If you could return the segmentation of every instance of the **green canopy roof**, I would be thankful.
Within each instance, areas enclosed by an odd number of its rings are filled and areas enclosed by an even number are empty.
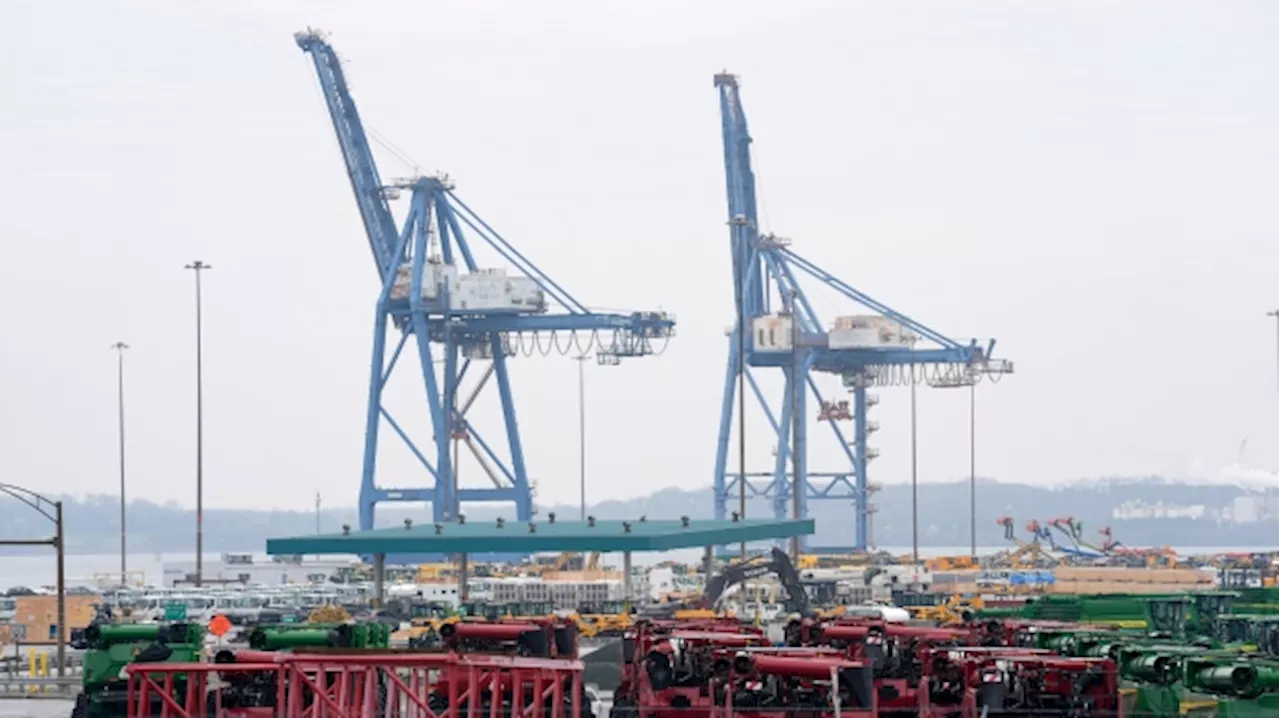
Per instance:
[[[577,551],[620,552],[624,551],[643,552],[740,543],[814,534],[813,519],[778,520],[772,519],[750,519],[735,521],[691,520],[638,520],[628,521],[546,521],[532,524],[510,521],[500,524],[496,521],[415,525],[358,532],[268,539],[267,554],[361,554],[484,553],[523,553]]]

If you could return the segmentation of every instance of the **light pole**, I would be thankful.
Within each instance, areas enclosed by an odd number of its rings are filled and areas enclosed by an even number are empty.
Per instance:
[[[805,490],[805,477],[801,475],[799,459],[802,448],[798,445],[802,435],[802,423],[801,407],[803,372],[799,354],[802,334],[797,304],[797,293],[794,289],[791,293],[792,343],[791,389],[792,416],[791,435],[791,461],[793,476],[791,491],[791,515],[793,520],[801,519],[800,508],[802,497],[801,492]],[[798,535],[790,538],[790,555],[793,562],[799,565],[801,539]]]
[[[977,369],[970,367],[962,374],[949,374],[929,381],[930,386],[934,388],[955,388],[966,387],[970,388],[969,434],[970,494],[970,520],[971,556],[976,559],[977,555],[976,546],[977,523],[976,516],[976,384],[980,375]]]
[[[573,358],[578,362],[578,408],[579,430],[579,456],[580,490],[580,520],[586,522],[587,510],[586,485],[585,420],[585,375],[584,371],[585,363],[589,358],[588,354],[584,354]]]
[[[0,546],[25,546],[52,545],[56,552],[56,605],[57,625],[56,650],[57,672],[59,678],[66,676],[66,644],[69,633],[66,623],[65,549],[62,502],[55,501],[27,489],[14,485],[0,482],[0,493],[21,502],[42,515],[55,525],[55,537],[47,539],[0,539]]]
[[[910,421],[911,443],[911,495],[912,517],[912,547],[913,563],[919,564],[918,519],[918,487],[917,456],[917,421],[916,414],[917,407],[915,361],[913,355],[910,367]],[[914,344],[912,344],[912,353],[914,350]]]
[[[127,557],[126,496],[125,426],[124,389],[124,350],[130,348],[125,342],[117,342],[110,347],[118,353],[118,425],[119,447],[120,511],[120,578],[121,586],[127,586]]]
[[[203,517],[203,398],[202,381],[202,310],[201,273],[213,267],[200,260],[196,260],[184,267],[194,272],[195,278],[196,365],[196,554],[195,587],[202,587]]]
[[[1277,384],[1277,391],[1280,395],[1280,309],[1276,309],[1267,312],[1266,316],[1275,319],[1276,335],[1276,370],[1275,377]]]
[[[747,496],[745,461],[746,456],[745,391],[745,285],[746,260],[749,255],[745,247],[736,244],[735,249],[738,253],[735,259],[736,269],[737,349],[737,377],[739,453],[739,519],[746,520]],[[747,545],[744,540],[740,545],[740,558],[745,561],[747,554]],[[734,223],[740,222],[736,217]]]
[[[971,545],[971,558],[976,560],[977,556],[976,543],[976,422],[976,380],[970,379],[970,385],[970,475],[970,523]]]

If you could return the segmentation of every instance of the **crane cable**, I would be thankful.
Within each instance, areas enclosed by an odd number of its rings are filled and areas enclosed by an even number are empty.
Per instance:
[[[607,342],[602,339],[600,330],[569,330],[568,337],[561,337],[562,333],[556,330],[535,332],[500,332],[500,342],[505,356],[549,356],[554,353],[563,356],[580,356],[595,352],[608,355],[623,356],[659,355],[665,353],[671,336],[649,337],[627,331],[614,329]],[[661,339],[660,343],[653,339]]]

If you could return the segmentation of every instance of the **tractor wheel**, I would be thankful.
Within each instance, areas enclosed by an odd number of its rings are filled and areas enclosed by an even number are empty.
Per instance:
[[[81,693],[76,696],[75,704],[70,718],[88,718],[89,714],[89,698],[85,693]]]

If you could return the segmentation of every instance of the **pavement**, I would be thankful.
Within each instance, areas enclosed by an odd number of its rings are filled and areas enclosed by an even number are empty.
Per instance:
[[[0,699],[0,718],[69,718],[74,707],[74,700],[52,699],[15,699]]]

